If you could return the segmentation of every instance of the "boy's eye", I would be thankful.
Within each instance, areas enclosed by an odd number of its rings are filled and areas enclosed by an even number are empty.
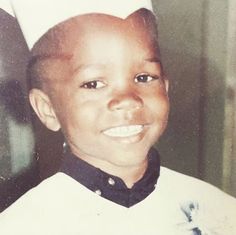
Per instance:
[[[84,83],[79,87],[83,88],[88,89],[98,89],[104,87],[105,85],[103,82],[99,81],[92,81]]]
[[[135,78],[135,82],[140,83],[146,83],[150,82],[159,78],[158,76],[153,76],[146,74],[139,74],[141,75],[137,75]]]

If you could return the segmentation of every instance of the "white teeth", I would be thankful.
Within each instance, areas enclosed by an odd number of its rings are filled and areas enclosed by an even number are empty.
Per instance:
[[[139,133],[143,130],[143,126],[141,125],[132,125],[128,126],[122,126],[109,129],[103,132],[105,135],[113,137],[127,137],[138,134]]]

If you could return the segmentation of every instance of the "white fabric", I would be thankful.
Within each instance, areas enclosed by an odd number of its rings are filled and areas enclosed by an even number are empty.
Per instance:
[[[13,9],[12,11],[11,5],[9,1],[10,0],[0,0],[0,9],[2,9],[7,12],[13,16],[14,16]]]
[[[194,234],[191,229],[196,226],[202,230],[202,235],[232,235],[236,234],[236,200],[210,185],[196,179],[181,174],[162,167],[161,174],[155,191],[149,195],[146,199],[130,208],[126,208],[103,198],[87,189],[76,181],[63,173],[59,173],[46,180],[26,194],[14,204],[0,215],[0,235],[6,235],[90,235],[94,234],[99,235],[181,235],[189,235]],[[192,217],[192,223],[189,222],[184,212],[189,210]],[[193,209],[188,205],[196,205]]]
[[[12,4],[17,18],[21,27],[26,40],[29,47],[31,49],[36,41],[45,33],[51,28],[57,24],[70,18],[71,17],[83,14],[92,13],[101,13],[111,15],[122,18],[125,18],[132,13],[137,10],[141,8],[146,8],[152,10],[151,0],[59,0],[55,1],[45,0],[12,0]]]

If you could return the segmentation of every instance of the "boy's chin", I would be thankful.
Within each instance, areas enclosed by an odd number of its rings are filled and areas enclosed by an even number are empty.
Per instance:
[[[116,152],[112,154],[106,159],[104,160],[115,166],[120,167],[131,167],[138,166],[142,164],[147,160],[148,156],[148,151],[142,152],[131,151],[133,152],[125,151],[116,151]]]

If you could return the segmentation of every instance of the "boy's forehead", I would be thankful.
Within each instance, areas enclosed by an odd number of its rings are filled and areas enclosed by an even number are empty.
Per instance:
[[[88,38],[88,36],[96,38],[98,35],[106,33],[110,35],[113,34],[114,36],[118,35],[122,35],[124,38],[129,36],[135,34],[141,37],[146,37],[148,43],[151,39],[152,43],[157,44],[157,30],[156,19],[154,15],[149,10],[143,9],[132,14],[125,19],[123,19],[113,16],[102,14],[92,14],[80,15],[69,19],[55,26],[44,35],[35,45],[32,52],[32,55],[49,54],[63,54],[70,55],[73,51],[75,46],[79,43],[83,45]]]

